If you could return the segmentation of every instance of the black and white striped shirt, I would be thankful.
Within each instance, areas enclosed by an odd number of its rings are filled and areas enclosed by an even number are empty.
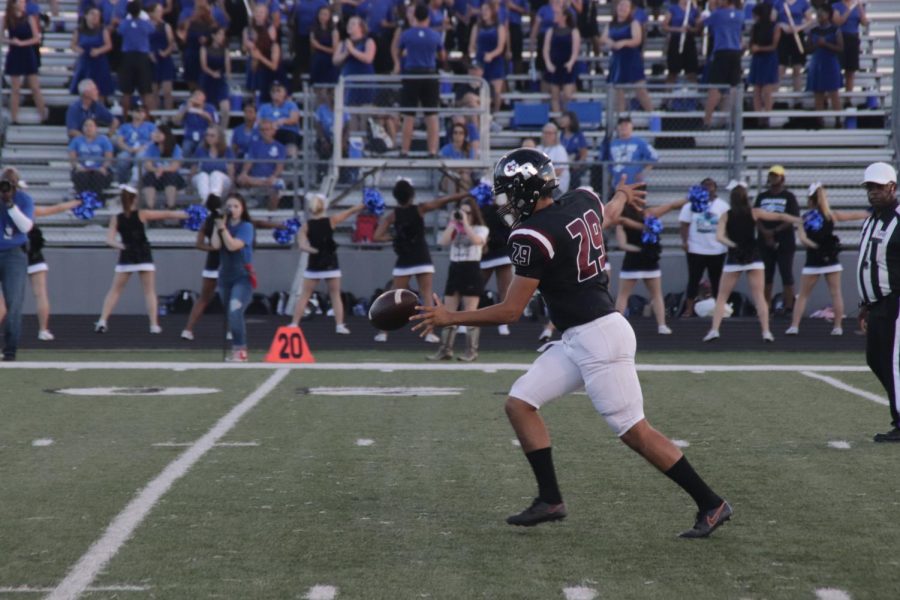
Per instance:
[[[860,243],[857,273],[857,286],[861,301],[867,304],[877,302],[892,293],[900,294],[900,225],[900,205],[880,212],[876,212],[864,221]]]

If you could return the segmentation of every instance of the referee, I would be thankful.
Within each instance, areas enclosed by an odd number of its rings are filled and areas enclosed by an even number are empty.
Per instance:
[[[900,442],[900,332],[897,327],[900,313],[900,214],[897,197],[897,175],[895,169],[887,163],[879,162],[869,166],[864,173],[864,185],[873,213],[863,224],[859,250],[857,281],[861,302],[859,317],[862,330],[867,333],[866,357],[868,365],[880,381],[888,393],[892,430],[874,435],[874,442]]]

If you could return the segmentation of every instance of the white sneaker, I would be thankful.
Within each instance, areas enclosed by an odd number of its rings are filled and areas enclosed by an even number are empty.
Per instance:
[[[148,331],[152,334],[159,334],[162,332],[162,328],[160,326],[156,325],[151,325]]]
[[[773,342],[776,340],[775,339],[773,335],[770,331],[767,331],[762,334],[762,337],[763,341],[768,342]]]
[[[502,336],[506,336],[510,335],[510,332],[509,327],[507,324],[503,324],[498,326],[498,334]]]
[[[187,330],[183,330],[180,335],[181,339],[192,341],[194,340],[194,335],[191,331]]]
[[[48,330],[40,330],[37,337],[41,341],[53,341],[56,337]]]
[[[335,328],[335,332],[338,334],[344,335],[348,335],[351,333],[347,326],[344,324],[337,324]]]
[[[667,326],[665,325],[662,325],[658,326],[658,334],[661,335],[670,335],[674,332]]]
[[[798,335],[799,333],[799,328],[794,326],[790,326],[785,332],[785,335]]]
[[[374,341],[380,343],[386,343],[388,340],[388,334],[385,332],[380,332],[374,337]]]
[[[233,340],[233,335],[229,330],[226,334],[226,340],[230,341]]]
[[[433,333],[430,333],[425,336],[424,340],[426,343],[435,344],[440,343],[440,339],[437,335]]]
[[[98,320],[94,325],[94,329],[95,333],[107,333],[108,329],[106,321],[102,320]]]
[[[720,334],[718,330],[710,330],[704,337],[702,340],[703,342],[707,342],[715,340],[720,338]]]
[[[248,355],[247,350],[235,350],[229,355],[225,357],[225,362],[248,362]]]
[[[552,338],[553,330],[549,327],[545,327],[539,336],[539,341],[548,341]]]
[[[835,336],[842,336],[843,334],[843,329],[840,327],[834,327],[831,332],[830,335]]]

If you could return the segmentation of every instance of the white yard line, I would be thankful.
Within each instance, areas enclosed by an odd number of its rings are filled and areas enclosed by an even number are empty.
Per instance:
[[[849,385],[835,378],[814,372],[811,370],[807,369],[800,372],[805,376],[822,381],[834,387],[879,404],[886,406],[888,405],[888,400],[881,396]]]
[[[815,592],[817,600],[851,600],[851,595],[844,590],[833,588],[817,588]]]
[[[257,447],[261,444],[255,442],[222,442],[214,444],[214,447]],[[191,446],[196,442],[161,442],[152,444],[153,447],[187,447]]]
[[[83,591],[88,592],[143,592],[152,589],[150,586],[127,585],[111,585],[107,586],[89,586]],[[41,594],[54,591],[54,588],[34,587],[24,585],[15,587],[0,587],[0,593],[5,594],[21,593],[30,594]]]
[[[311,587],[304,598],[308,600],[334,600],[337,594],[338,589],[334,586],[326,585],[316,585]]]
[[[573,587],[569,587],[563,588],[563,593],[566,600],[592,600],[598,597],[598,591],[590,587],[580,586],[575,586]]]
[[[278,369],[255,390],[220,419],[215,425],[141,490],[135,498],[115,517],[99,540],[97,540],[70,570],[68,574],[48,596],[46,600],[71,600],[79,597],[116,554],[164,494],[182,477],[239,422],[241,418],[277,387],[280,382],[291,372],[287,369]]]

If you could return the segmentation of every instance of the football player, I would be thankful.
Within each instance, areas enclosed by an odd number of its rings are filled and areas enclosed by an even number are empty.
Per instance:
[[[494,193],[514,224],[507,247],[516,272],[504,301],[475,311],[448,312],[435,297],[436,307],[419,306],[414,329],[424,335],[436,327],[458,325],[485,326],[516,322],[537,288],[549,306],[552,322],[562,333],[562,340],[551,345],[513,385],[504,408],[538,483],[538,496],[527,509],[506,519],[510,525],[529,526],[562,519],[568,514],[558,486],[552,460],[550,435],[538,411],[544,404],[584,387],[596,409],[621,440],[684,489],[698,505],[695,525],[679,535],[686,538],[705,538],[732,516],[732,507],[703,481],[677,446],[648,423],[644,415],[642,394],[634,362],[636,346],[634,333],[627,320],[617,311],[608,289],[608,277],[604,270],[606,256],[602,232],[605,225],[613,225],[627,204],[642,208],[645,196],[640,184],[625,185],[624,178],[605,207],[596,194],[580,188],[569,192],[555,202],[552,194],[558,183],[550,157],[536,150],[522,148],[501,157],[494,170]]]

